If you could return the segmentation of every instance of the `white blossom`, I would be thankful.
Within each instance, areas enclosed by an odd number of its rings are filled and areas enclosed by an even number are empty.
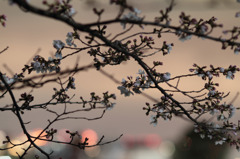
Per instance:
[[[111,105],[107,107],[107,110],[112,110],[116,104],[117,103],[111,103]]]
[[[134,84],[135,87],[139,87],[141,83],[141,81],[140,80],[136,80]]]
[[[69,10],[68,15],[68,16],[72,16],[76,13],[75,9],[71,7]]]
[[[187,40],[190,40],[192,36],[193,35],[189,35],[185,36],[182,36],[178,39],[183,42]]]
[[[161,107],[158,111],[159,113],[163,113],[164,111],[163,107],[162,109]]]
[[[201,25],[200,30],[200,31],[203,35],[206,31],[207,33],[208,27],[205,25]]]
[[[230,110],[229,117],[227,118],[232,118],[234,115],[236,111],[236,108],[232,105],[230,106]]]
[[[220,130],[220,128],[222,128],[220,125],[216,124],[214,124],[213,127],[215,130]]]
[[[221,73],[223,73],[225,69],[221,67],[220,70]]]
[[[222,114],[221,114],[217,116],[217,118],[220,122],[221,119],[222,121],[226,119],[226,117]]]
[[[229,79],[233,79],[234,75],[233,77],[233,72],[229,71],[228,70],[226,78]]]
[[[54,58],[50,57],[49,56],[48,61],[53,61],[53,59]]]
[[[170,79],[171,78],[171,74],[168,72],[164,74],[163,75],[163,80],[166,81]]]
[[[55,57],[58,59],[62,59],[62,53],[59,51],[58,51],[55,53]]]
[[[212,135],[208,135],[208,137],[210,140],[214,137]]]
[[[136,14],[140,14],[141,12],[142,11],[137,8],[135,8],[133,9]]]
[[[234,53],[234,54],[238,55],[239,54],[239,50],[236,50],[235,48]]]
[[[58,50],[62,49],[65,45],[61,40],[54,40],[53,43],[54,48],[56,48]]]
[[[141,89],[145,90],[143,89],[145,88],[149,88],[152,83],[153,85],[153,81],[149,80],[148,80],[144,83],[143,87],[145,87]]]
[[[212,79],[213,77],[213,76],[208,70],[207,74],[209,79]]]
[[[138,74],[143,75],[145,74],[144,70],[139,69],[138,72]]]
[[[203,140],[205,138],[205,134],[200,134],[200,136]]]
[[[125,95],[126,98],[126,96],[130,96],[132,94],[133,96],[133,93],[125,87],[123,86],[118,86],[117,88],[122,92],[120,93]]]
[[[172,44],[167,44],[167,45],[168,55],[172,49]]]
[[[126,80],[123,78],[122,78],[122,82],[120,83],[124,83],[122,84],[126,83]]]
[[[157,118],[155,117],[157,116],[151,115],[150,120],[150,124],[153,124],[154,127],[156,127],[158,122]]]
[[[218,112],[220,111],[216,109],[212,109],[211,111],[210,109],[210,114],[213,115],[220,113]]]
[[[214,96],[216,93],[216,91],[214,90],[210,90],[208,94],[208,96]]]
[[[2,75],[3,77],[5,82],[9,85],[10,85],[16,81],[17,81],[17,77],[18,79],[17,75],[13,75],[15,76],[12,78],[10,78],[4,74]],[[3,86],[4,86],[4,84],[1,80],[0,82],[0,85]]]
[[[133,12],[129,12],[127,15],[123,15],[122,21],[123,20],[128,20],[141,21],[142,19],[142,18],[137,16],[137,14]],[[121,24],[123,27],[124,30],[126,27],[126,22],[121,22]]]
[[[215,141],[215,145],[222,145],[224,142],[225,144],[226,138],[223,138],[220,140]]]
[[[73,33],[72,32],[68,32],[67,35],[66,43],[70,46],[74,45],[72,46],[76,47],[76,43],[75,45],[73,41],[74,37],[73,39]]]

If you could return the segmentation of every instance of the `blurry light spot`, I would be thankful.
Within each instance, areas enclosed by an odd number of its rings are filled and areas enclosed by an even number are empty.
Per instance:
[[[67,129],[62,129],[58,131],[57,135],[57,139],[60,141],[66,142],[70,142],[71,140],[70,135],[67,133],[66,132]]]
[[[160,135],[154,134],[149,134],[144,138],[144,142],[145,146],[149,147],[150,148],[155,148],[159,146],[161,142],[161,140],[159,136]]]
[[[5,132],[0,130],[0,148],[3,148],[7,146],[7,144],[3,144],[3,141],[6,141],[6,136]],[[0,151],[0,155],[5,153],[4,152],[4,151]],[[0,157],[0,159],[1,159],[1,158]]]
[[[123,141],[125,146],[129,149],[134,147],[135,145],[135,140],[133,136],[129,135],[124,135],[123,139],[120,141]]]
[[[98,140],[98,138],[97,134],[94,130],[90,129],[88,129],[84,130],[81,134],[82,138],[82,142],[84,142],[86,137],[87,139],[88,137],[88,141],[87,142],[89,146],[97,144]],[[85,148],[85,152],[87,156],[92,157],[90,158],[96,157],[100,154],[100,150],[101,150],[99,146],[93,146],[95,147]]]
[[[81,135],[82,137],[82,142],[84,142],[86,137],[87,139],[88,137],[88,141],[86,142],[90,143],[87,145],[95,145],[97,142],[98,138],[97,134],[94,130],[90,129],[87,129],[83,131]]]
[[[18,156],[17,153],[20,155],[22,155],[24,152],[23,148],[24,149],[28,149],[26,148],[30,145],[28,144],[22,144],[24,145],[14,147],[8,150],[9,154],[13,156]],[[11,139],[12,143],[17,144],[19,144],[23,142],[24,141],[25,141],[23,137],[20,137],[19,140],[12,140]],[[7,147],[11,147],[13,145],[9,143]]]
[[[99,155],[101,151],[100,147],[99,146],[95,146],[95,147],[86,148],[85,151],[86,155],[90,157],[91,158],[93,158],[99,156]]]
[[[34,129],[36,130],[32,130],[30,133],[32,136],[37,137],[42,131],[42,129]],[[41,140],[37,140],[36,139],[35,144],[39,146],[43,146],[47,144],[49,142]],[[41,136],[47,135],[46,134],[44,131],[43,134]],[[42,139],[47,139],[45,137]]]
[[[133,159],[162,159],[164,158],[160,158],[160,154],[156,151],[158,150],[153,149],[139,148],[134,150],[133,150],[128,153],[126,158]]]
[[[0,130],[0,141],[5,141],[6,140],[6,136],[5,132],[4,132]],[[6,145],[1,142],[0,147],[2,147]]]
[[[160,155],[164,157],[169,157],[173,155],[175,151],[175,146],[173,142],[167,141],[163,141],[165,142],[162,142],[159,148]]]
[[[9,156],[0,156],[0,159],[11,159],[11,157]]]

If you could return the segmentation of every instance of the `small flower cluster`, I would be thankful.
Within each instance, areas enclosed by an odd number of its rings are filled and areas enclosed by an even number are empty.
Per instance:
[[[216,90],[216,86],[220,86],[219,85],[218,83],[211,82],[213,81],[207,81],[209,82],[204,84],[206,85],[204,87],[207,91],[208,89],[208,98],[210,99],[214,99],[214,98],[218,100],[222,100],[222,97],[223,93],[221,93]]]
[[[217,104],[210,106],[209,107],[210,111],[209,109],[210,114],[214,116],[217,115],[217,119],[218,121],[222,121],[226,122],[227,121],[234,116],[235,112],[236,112],[236,108],[231,104],[227,104],[226,103],[222,104]],[[226,112],[226,114],[223,113]]]
[[[171,74],[168,72],[161,74],[161,78],[162,76],[161,81],[167,81],[171,79]]]
[[[190,34],[184,33],[180,31],[179,30],[176,34],[179,36],[179,40],[183,42],[191,39],[192,37],[192,35]]]
[[[172,6],[171,5],[164,10],[166,11],[160,10],[160,12],[161,16],[157,17],[155,17],[155,21],[156,23],[160,23],[165,21],[165,22],[166,25],[170,25],[171,19],[169,16],[170,11],[172,10]]]
[[[133,8],[132,11],[125,15],[123,15],[122,20],[124,20],[124,22],[121,22],[121,24],[123,27],[124,30],[126,27],[126,22],[127,20],[136,21],[142,21],[143,19],[143,17],[139,17],[138,15],[142,12],[136,8]],[[144,26],[139,25],[142,29],[143,27]]]
[[[24,108],[29,106],[30,103],[34,100],[34,96],[30,95],[32,94],[23,93],[22,95],[21,93],[21,99],[20,97],[19,101],[24,101],[24,102],[21,107],[25,107]]]
[[[211,140],[215,140],[215,145],[221,145],[227,141],[227,139],[223,136],[225,136],[225,132],[223,130],[222,132],[223,128],[224,127],[219,126],[219,125],[212,122],[208,123],[204,123],[198,124],[200,125],[195,124],[194,132],[199,134],[202,139],[205,139],[203,138],[207,137]]]
[[[6,25],[6,23],[5,23],[7,19],[6,16],[7,15],[2,14],[4,15],[0,15],[0,22],[3,27],[7,26]]]
[[[68,83],[66,89],[65,87],[66,92],[69,88],[72,89],[76,89],[75,85],[74,81],[75,83],[75,78],[73,77],[69,77]]]
[[[148,107],[145,107],[142,109],[147,111],[146,113],[147,117],[150,113],[150,112],[155,113],[155,115],[151,115],[150,120],[150,124],[154,124],[152,125],[156,126],[158,122],[158,118],[160,118],[160,117],[164,119],[165,120],[171,120],[172,116],[172,113],[174,112],[171,112],[172,108],[172,103],[169,98],[168,98],[164,96],[163,97],[162,95],[161,100],[159,103],[153,104],[152,108],[149,103],[146,103],[146,106]]]
[[[174,45],[173,43],[169,44],[165,43],[167,42],[165,40],[163,43],[162,49],[161,47],[161,51],[163,52],[163,56],[164,55],[170,54],[170,50],[171,52],[172,48]]]
[[[240,45],[238,44],[234,44],[236,45],[232,44],[235,42],[239,42],[237,40],[239,39],[240,31],[240,27],[233,27],[233,29],[229,30],[225,30],[224,29],[223,34],[228,35],[226,34],[230,34],[231,37],[227,39],[223,39],[224,42],[222,42],[222,49],[226,49],[229,45],[231,48],[232,49],[233,49],[235,54],[239,54],[240,49]]]
[[[62,50],[64,49],[65,45],[65,43],[60,40],[53,40],[53,47],[58,51],[55,53],[55,57],[58,59],[62,59]],[[68,46],[72,46],[76,47],[78,46],[74,43],[74,39],[79,39],[79,34],[78,36],[77,32],[68,32],[66,36],[67,38],[66,37],[66,42]]]
[[[220,72],[224,74],[222,75],[225,75],[227,79],[234,79],[235,75],[235,73],[240,71],[239,67],[238,69],[237,66],[233,65],[234,66],[230,65],[227,69],[220,68]]]
[[[129,52],[131,52],[139,56],[140,56],[144,53],[143,52],[142,50],[144,49],[148,49],[148,48],[152,49],[154,47],[152,47],[155,43],[153,37],[149,36],[150,37],[141,35],[138,37],[140,38],[140,42],[139,43],[137,39],[133,39],[132,42],[130,39],[127,43],[129,44],[133,42],[133,44],[131,44],[130,48],[127,48]]]
[[[151,44],[152,45],[155,44],[154,40],[150,35],[149,37],[147,36],[143,37],[142,35],[139,36],[141,40],[141,43],[138,45],[136,45],[136,42],[138,41],[134,40],[134,44],[136,48],[136,46],[139,47],[143,45],[141,44],[144,44],[150,48],[152,48]]]
[[[117,65],[125,61],[129,60],[129,56],[115,50],[111,48],[110,48],[106,51],[102,52],[99,47],[95,49],[93,48],[91,48],[87,53],[94,57],[94,60],[95,64],[94,64],[97,69],[101,69],[100,68],[105,66],[106,65]],[[124,43],[126,44],[118,43],[116,40],[115,44],[126,49],[126,48],[129,43],[129,42]],[[102,60],[101,60],[97,57],[100,56]]]
[[[74,77],[70,77],[69,76],[67,85],[64,89],[64,86],[62,85],[60,90],[56,89],[58,88],[53,88],[54,92],[55,91],[53,96],[52,97],[52,98],[57,100],[59,102],[64,102],[68,99],[70,98],[67,93],[68,90],[71,89],[76,89],[75,84],[75,79]]]
[[[197,20],[195,18],[191,18],[190,15],[187,15],[183,12],[182,12],[179,17],[180,19],[180,28],[182,28],[184,30],[190,30],[197,34],[202,34],[206,35],[211,33],[213,30],[214,29],[218,27],[222,27],[223,26],[222,24],[218,24],[216,23],[217,19],[214,17],[210,18],[209,20],[205,20],[205,22],[203,19]],[[176,34],[181,38],[178,38],[182,41],[189,40],[191,37],[191,35],[180,31],[179,30]]]
[[[70,46],[72,46],[77,47],[75,43],[74,44],[74,40],[78,35],[75,34],[77,33],[69,32],[68,31],[67,36],[66,43]],[[64,46],[65,45],[61,46],[64,47]]]
[[[70,98],[67,94],[67,92],[65,91],[68,91],[62,88],[59,90],[56,89],[58,88],[53,88],[53,89],[55,92],[53,96],[52,97],[52,98],[57,100],[57,102],[61,102],[59,103],[63,102],[67,101],[66,100]]]
[[[159,61],[154,61],[153,63],[154,65],[152,69],[151,68],[151,72],[155,78],[158,83],[169,81],[171,78],[171,73],[168,72],[164,73],[160,73],[155,70],[157,69],[153,69],[157,66],[163,65],[163,63]]]
[[[54,0],[54,2],[53,3],[49,3],[47,0],[43,0],[42,3],[48,7],[50,11],[53,11],[51,12],[62,14],[63,16],[70,17],[74,15],[75,13],[75,9],[72,7],[73,6],[68,3],[71,1],[66,0],[68,1],[62,0]]]
[[[9,78],[9,77],[5,75],[7,74],[2,74],[4,81],[9,85],[13,84],[15,82],[18,80],[18,75],[14,75],[14,77],[13,78]],[[4,89],[5,86],[3,82],[1,80],[0,83],[0,88],[3,87]]]
[[[190,18],[190,15],[186,15],[183,11],[179,16],[180,20],[181,27],[183,27],[183,29],[188,30],[194,30],[195,33],[202,34],[209,34],[213,29],[217,27],[220,27],[224,26],[222,24],[218,24],[216,23],[217,19],[218,18],[213,17],[208,20],[206,20],[204,21],[203,19],[197,20],[194,18]],[[209,28],[210,26],[210,30]],[[208,31],[209,29],[209,33]]]
[[[57,129],[50,128],[52,129],[44,131],[46,132],[46,135],[45,135],[47,139],[53,139],[55,133],[56,134],[57,133]]]
[[[203,138],[207,137],[212,140],[212,138],[215,142],[215,145],[224,145],[222,144],[227,143],[231,146],[235,146],[238,151],[240,151],[240,138],[237,138],[237,132],[240,128],[238,123],[238,125],[231,123],[228,121],[226,122],[224,122],[224,126],[221,126],[213,122],[196,124],[194,125],[195,127],[194,132],[199,134],[201,138]],[[238,122],[240,122],[239,120]]]
[[[66,43],[64,43],[60,40],[54,40],[53,42],[53,46],[56,50],[57,48],[57,51],[62,50],[64,48],[65,44]]]
[[[133,92],[137,93],[141,93],[140,87],[143,90],[150,87],[153,83],[151,79],[146,75],[144,70],[139,69],[138,74],[141,75],[136,77],[135,81],[133,81],[133,77],[132,76],[128,76],[127,78],[128,80],[127,82],[124,78],[122,81],[122,86],[118,86],[118,88],[121,92],[121,94],[125,94],[123,95],[128,96],[135,94]],[[132,88],[132,92],[131,90]]]
[[[62,59],[62,52],[61,52],[65,45],[65,43],[64,43],[60,40],[54,40],[53,43],[53,47],[58,50],[57,51],[55,54],[55,57],[58,59]]]
[[[103,93],[103,101],[102,99],[101,104],[103,104],[106,108],[107,110],[111,110],[116,104],[117,103],[113,103],[109,100],[112,99],[116,100],[116,95],[114,94],[109,94],[108,92],[104,92],[106,93]]]
[[[211,70],[204,70],[208,67],[205,66],[201,67],[196,64],[195,64],[192,66],[196,68],[192,68],[188,70],[191,72],[193,72],[199,76],[204,80],[209,79],[210,81],[213,77],[214,76],[218,77],[220,75],[218,74],[223,74],[228,79],[234,79],[235,75],[236,72],[240,71],[240,68],[237,68],[234,64],[233,66],[231,65],[227,68],[225,69],[221,67],[215,68],[214,69],[213,65],[210,65]]]
[[[60,70],[60,66],[59,68],[60,62],[60,60],[56,59],[52,59],[50,56],[48,60],[46,60],[42,57],[40,55],[36,55],[33,59],[34,62],[33,63],[32,61],[30,66],[26,65],[25,66],[23,69],[23,71],[24,73],[27,69],[29,74],[33,71],[36,71],[37,73],[41,72],[42,73],[46,73],[47,71],[52,72],[54,71],[59,72]]]
[[[90,102],[94,103],[92,104],[92,108],[96,108],[96,104],[99,103],[103,105],[107,110],[110,110],[117,104],[110,101],[110,99],[112,99],[116,100],[116,95],[114,94],[109,94],[108,90],[107,92],[105,92],[103,93],[103,97],[101,98],[100,96],[96,95],[96,93],[94,92],[90,93],[91,97],[91,98]],[[87,102],[83,100],[82,97],[80,98],[84,101],[82,102]]]

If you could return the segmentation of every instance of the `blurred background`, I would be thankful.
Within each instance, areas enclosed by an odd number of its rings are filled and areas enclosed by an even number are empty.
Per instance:
[[[136,95],[129,97],[121,96],[116,84],[113,81],[94,69],[81,72],[76,76],[76,90],[72,92],[78,97],[81,96],[88,98],[93,91],[99,94],[108,91],[117,95],[116,107],[106,113],[102,119],[93,121],[78,120],[64,121],[54,124],[52,127],[58,129],[58,136],[59,140],[69,140],[69,136],[66,136],[65,130],[77,131],[84,136],[84,134],[95,142],[103,135],[105,136],[104,141],[112,140],[123,134],[124,136],[119,140],[111,144],[79,151],[79,150],[65,145],[49,144],[43,142],[39,143],[47,152],[53,150],[56,158],[73,158],[124,159],[186,159],[190,158],[213,159],[240,159],[240,154],[234,148],[230,148],[226,145],[220,146],[215,146],[213,142],[208,140],[203,140],[197,135],[191,132],[193,128],[191,123],[180,118],[175,117],[170,121],[159,121],[157,126],[150,125],[150,117],[145,115],[145,113],[142,109],[149,100],[140,95]],[[11,76],[11,72],[15,73],[19,73],[25,64],[37,53],[46,58],[54,54],[55,50],[52,46],[53,40],[65,40],[67,32],[73,31],[70,27],[62,23],[26,12],[21,11],[16,5],[10,6],[7,0],[2,0],[0,3],[0,14],[5,14],[7,17],[6,28],[0,28],[0,51],[9,45],[9,49],[0,56],[0,71]],[[173,42],[174,46],[172,52],[167,56],[158,55],[147,59],[148,61],[157,60],[163,61],[162,72],[170,72],[172,77],[183,74],[188,73],[189,68],[195,63],[202,66],[212,64],[216,66],[228,67],[230,64],[239,66],[240,56],[234,54],[232,50],[221,50],[221,44],[207,40],[203,40],[198,38],[193,38],[189,41],[182,42],[172,35],[164,35],[160,42],[161,46],[163,40],[169,43]],[[193,17],[208,19],[214,16],[218,18],[218,23],[222,23],[225,29],[230,29],[234,26],[239,26],[239,19],[235,18],[235,13],[240,11],[240,4],[233,0],[176,0],[176,5],[173,11],[171,12],[172,24],[178,24],[178,16],[183,11]],[[102,20],[112,19],[117,14],[116,7],[112,5],[106,0],[73,0],[73,5],[76,11],[75,20],[83,23],[96,22],[97,18],[93,13],[92,8],[105,9]],[[5,140],[5,136],[8,135],[17,143],[25,139],[17,119],[12,112],[0,112],[0,141]],[[170,0],[151,0],[147,1],[141,0],[136,1],[130,0],[128,2],[137,8],[142,11],[141,16],[145,16],[145,19],[152,20],[159,15],[159,10],[164,9],[169,5]],[[26,126],[32,134],[37,133],[47,124],[47,120],[53,117],[41,110],[39,111],[31,110],[23,115],[25,121],[32,121]],[[120,81],[130,75],[136,76],[139,68],[135,61],[130,61],[121,66],[111,67],[110,66],[103,69]],[[225,101],[231,101],[239,90],[239,74],[237,74],[235,80],[228,80],[224,78],[220,78],[215,81],[220,83],[220,90],[232,93]],[[90,63],[92,59],[86,52],[82,52],[65,60],[61,63],[67,68],[74,68],[77,58],[80,67]],[[33,94],[35,97],[34,102],[37,103],[48,101],[51,97],[53,93],[53,87],[57,87],[57,85],[50,84],[43,88],[34,90]],[[203,87],[204,83],[197,79],[186,79],[180,82],[185,91]],[[109,33],[121,32],[122,28],[120,24],[108,27]],[[22,151],[18,149],[13,149],[10,151],[0,152],[1,156],[16,156],[16,151]],[[99,111],[91,112],[80,114],[82,116],[92,117],[102,115]],[[146,93],[158,100],[162,95],[148,89]],[[7,97],[1,100],[1,107],[11,103],[11,99]],[[30,0],[34,5],[41,6],[41,1],[37,0]],[[17,96],[28,90],[13,91]],[[220,29],[212,34],[218,37],[221,32]],[[233,104],[237,107],[240,102],[238,98]],[[133,32],[141,31],[141,28],[135,27]],[[145,27],[145,31],[152,31],[152,28]],[[180,96],[175,96],[179,100],[185,100]],[[237,120],[239,114],[238,112],[233,120]],[[31,151],[33,155],[39,152]]]

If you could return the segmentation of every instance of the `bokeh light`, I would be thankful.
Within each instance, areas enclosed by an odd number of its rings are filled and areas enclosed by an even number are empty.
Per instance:
[[[163,141],[160,146],[159,148],[159,152],[162,157],[165,158],[169,158],[174,154],[175,150],[175,146],[173,142],[169,141]]]
[[[90,144],[88,145],[93,145],[97,143],[98,138],[97,134],[94,130],[90,129],[88,129],[84,130],[81,134],[83,143],[86,137],[87,139],[88,137],[88,141],[86,141]]]
[[[9,156],[0,156],[0,159],[11,159],[11,157]]]
[[[4,131],[0,130],[0,142],[1,140],[0,144],[0,148],[2,148],[6,147],[6,144],[3,144],[3,142],[1,142],[6,140],[6,133]],[[3,155],[5,153],[2,151],[0,151],[0,155]]]
[[[144,142],[145,146],[149,147],[150,148],[155,148],[159,146],[161,142],[161,140],[159,136],[160,135],[154,134],[150,134],[146,135],[146,137],[144,138]]]
[[[97,144],[98,139],[98,135],[97,134],[94,130],[90,129],[87,129],[85,130],[81,133],[82,138],[82,142],[84,142],[86,137],[87,139],[88,137],[88,145],[91,145],[89,146]],[[95,147],[86,148],[85,151],[86,155],[91,158],[97,157],[100,153],[101,150],[99,146],[93,146]]]
[[[18,154],[21,155],[25,152],[24,151],[23,149],[27,149],[27,148],[29,145],[29,143],[27,143],[23,144],[24,145],[14,147],[8,150],[9,154],[13,156],[18,156]],[[25,136],[21,135],[22,136],[18,137],[18,139],[11,140],[12,143],[16,144],[20,144],[26,140]],[[9,143],[7,147],[11,147],[13,145]]]
[[[42,131],[42,129],[35,129],[31,131],[30,130],[30,135],[35,136],[33,137],[37,137]],[[41,140],[37,140],[36,139],[35,144],[39,146],[43,146],[47,144],[48,142]],[[46,134],[44,131],[43,134],[41,136],[47,135]]]

